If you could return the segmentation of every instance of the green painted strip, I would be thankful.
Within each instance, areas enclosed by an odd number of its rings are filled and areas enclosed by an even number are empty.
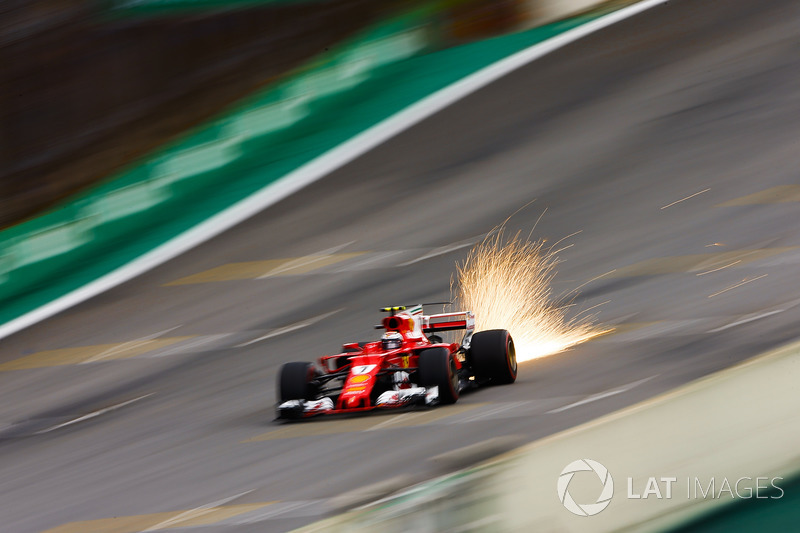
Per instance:
[[[190,13],[200,11],[216,11],[255,8],[271,6],[289,5],[317,4],[330,2],[334,0],[107,0],[108,9],[117,13],[127,15],[152,15]]]
[[[257,94],[224,116],[143,162],[45,215],[0,233],[0,323],[5,323],[74,290],[118,268],[185,231],[422,98],[506,56],[596,18],[600,13],[446,50],[422,54],[429,48],[420,31],[426,12],[415,12],[376,26],[278,86]]]
[[[172,15],[225,11],[286,6],[297,6],[332,3],[339,0],[104,0],[106,9],[110,14],[123,17],[130,17]],[[426,4],[420,4],[421,8],[440,10],[460,4],[467,4],[475,0],[427,0]],[[392,6],[386,7],[393,10]]]
[[[733,531],[796,531],[800,524],[800,476],[789,480],[778,481],[780,490],[760,491],[758,498],[754,496],[747,499],[735,499],[717,509],[711,513],[674,529],[672,533],[727,533]]]

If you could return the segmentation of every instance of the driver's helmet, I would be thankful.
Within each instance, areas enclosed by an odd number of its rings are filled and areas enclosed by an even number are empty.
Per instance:
[[[402,335],[398,332],[387,332],[381,337],[382,347],[385,350],[391,350],[396,349],[401,347],[403,340]]]

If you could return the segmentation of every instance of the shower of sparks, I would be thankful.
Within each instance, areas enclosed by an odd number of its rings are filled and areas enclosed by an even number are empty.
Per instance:
[[[463,264],[458,264],[453,290],[455,298],[461,308],[473,311],[476,316],[476,330],[508,329],[514,339],[518,361],[534,359],[557,353],[610,331],[594,325],[593,316],[586,314],[591,308],[572,318],[568,318],[566,312],[573,304],[553,297],[551,287],[558,259],[552,247],[546,248],[543,241],[532,242],[517,236],[506,240],[500,227],[472,249]]]

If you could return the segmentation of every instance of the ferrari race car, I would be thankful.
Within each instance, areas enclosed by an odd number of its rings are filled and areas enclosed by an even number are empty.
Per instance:
[[[513,340],[508,331],[500,329],[475,332],[475,316],[471,311],[424,315],[422,305],[384,308],[380,311],[389,313],[376,328],[386,330],[379,341],[345,344],[341,353],[320,357],[318,364],[307,362],[289,362],[280,367],[277,382],[278,396],[277,417],[285,419],[294,419],[323,414],[344,413],[419,405],[453,404],[457,401],[461,391],[489,384],[507,384],[516,381],[517,363]],[[466,330],[461,343],[445,343],[437,333],[454,330]]]

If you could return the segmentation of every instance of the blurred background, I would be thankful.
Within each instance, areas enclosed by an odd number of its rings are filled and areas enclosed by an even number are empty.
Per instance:
[[[0,529],[24,533],[136,532],[183,525],[205,532],[285,531],[306,525],[309,531],[432,531],[687,531],[728,530],[765,523],[763,500],[648,500],[625,498],[626,476],[639,483],[664,474],[689,479],[778,479],[787,496],[771,507],[772,530],[796,530],[798,482],[797,335],[800,306],[795,270],[800,263],[798,153],[800,6],[796,0],[610,0],[5,0],[0,3],[0,452]],[[275,376],[284,362],[321,356],[371,334],[378,306],[447,300],[455,266],[476,243],[513,214],[507,228],[557,252],[546,295],[568,318],[595,317],[603,334],[522,364],[515,385],[482,389],[438,410],[288,425],[274,421]],[[288,193],[232,222],[216,218],[393,116],[487,67],[624,10],[629,15],[498,78],[346,161],[316,171],[314,184]],[[556,490],[565,466],[586,457],[605,465],[618,485],[609,509],[590,521],[567,512]],[[203,237],[141,266],[140,260],[201,226]],[[592,474],[576,498],[591,506],[599,480]],[[330,517],[384,496],[385,500],[339,518]],[[95,283],[137,264],[105,286]],[[515,300],[491,294],[490,302]]]
[[[0,7],[0,60],[3,65],[0,82],[0,174],[0,227],[11,225],[55,204],[60,199],[114,173],[184,131],[215,116],[238,99],[293,72],[378,19],[414,9],[427,10],[430,15],[424,22],[436,38],[429,46],[442,47],[520,27],[536,15],[534,3],[521,0],[418,0],[244,1],[133,1],[5,0]]]
[[[94,1],[10,0],[1,4],[0,46],[0,258],[0,320],[8,321],[127,263],[160,241],[165,241],[288,172],[433,91],[539,37],[522,35],[522,41],[504,43],[490,52],[475,54],[464,45],[571,17],[570,26],[580,23],[580,14],[593,6],[588,19],[627,3],[590,0],[276,0],[242,1],[178,0]],[[441,52],[456,47],[453,69],[433,69],[429,75],[403,61]]]

